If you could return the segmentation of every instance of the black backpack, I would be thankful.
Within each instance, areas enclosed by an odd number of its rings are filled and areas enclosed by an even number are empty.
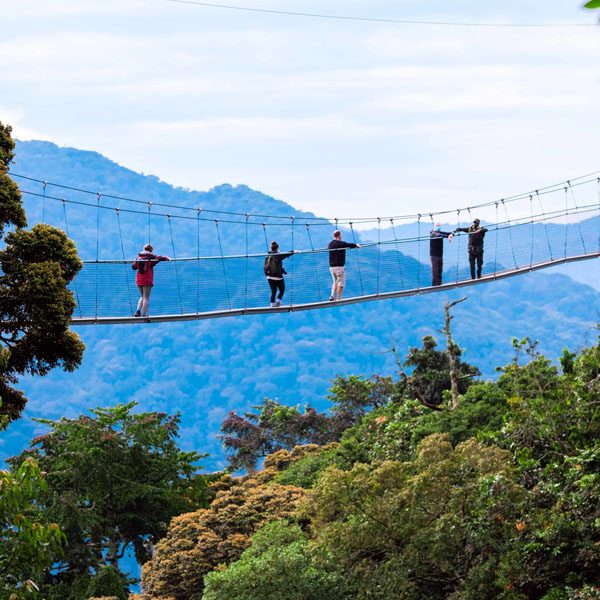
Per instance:
[[[266,256],[263,269],[266,276],[280,276],[277,272],[277,261],[275,255],[270,254]]]

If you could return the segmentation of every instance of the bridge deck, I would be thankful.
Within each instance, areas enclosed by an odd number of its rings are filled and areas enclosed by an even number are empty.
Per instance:
[[[108,324],[112,325],[188,321],[229,317],[291,312],[329,308],[346,305],[447,291],[459,288],[486,283],[544,269],[557,265],[593,259],[600,258],[600,251],[594,251],[584,254],[558,258],[535,264],[485,275],[478,279],[469,279],[443,284],[439,286],[428,286],[410,289],[359,296],[349,297],[335,302],[323,301],[284,305],[277,307],[269,307],[235,308],[229,309],[194,313],[176,314],[165,314],[140,318],[125,316],[74,317],[72,321],[73,325],[93,325]]]

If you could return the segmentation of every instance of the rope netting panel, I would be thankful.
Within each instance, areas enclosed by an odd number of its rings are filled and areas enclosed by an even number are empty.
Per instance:
[[[28,214],[67,231],[84,259],[84,266],[72,286],[77,302],[74,323],[125,322],[132,320],[139,295],[132,263],[145,243],[153,243],[154,253],[172,258],[155,265],[149,313],[150,320],[173,320],[270,311],[270,288],[262,268],[272,239],[278,241],[281,253],[298,251],[284,260],[286,291],[277,310],[296,310],[332,306],[338,302],[329,302],[332,283],[327,245],[334,229],[341,228],[344,241],[360,244],[360,248],[346,249],[346,279],[342,303],[429,292],[472,283],[468,232],[457,232],[453,240],[443,239],[444,253],[442,285],[433,287],[430,257],[430,234],[439,220],[445,232],[468,227],[474,219],[482,217],[481,227],[485,227],[482,280],[488,280],[572,260],[596,257],[600,254],[600,177],[584,177],[512,197],[475,206],[433,213],[358,220],[241,213],[140,201],[96,192],[92,198],[90,192],[24,177],[30,182],[40,182],[39,192],[24,189]],[[53,196],[53,187],[61,187],[69,196]]]

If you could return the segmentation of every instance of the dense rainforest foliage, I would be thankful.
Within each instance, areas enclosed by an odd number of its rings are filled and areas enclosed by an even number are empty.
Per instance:
[[[253,415],[230,414],[222,425],[235,468],[246,463],[247,474],[223,473],[199,475],[194,465],[201,456],[177,448],[178,418],[158,413],[133,413],[134,404],[93,410],[91,416],[48,422],[50,432],[33,440],[31,449],[13,461],[13,472],[3,474],[2,499],[3,536],[18,551],[20,584],[13,598],[155,600],[324,600],[373,598],[479,600],[486,597],[508,600],[584,600],[600,598],[600,343],[574,354],[565,349],[558,368],[540,354],[531,340],[513,341],[514,358],[493,381],[481,381],[468,363],[458,362],[462,382],[458,405],[451,409],[449,359],[428,336],[421,347],[410,349],[397,377],[335,378],[330,395],[332,410],[326,413],[264,401]],[[19,540],[10,524],[5,489],[21,480],[30,494],[13,495],[10,503],[46,535],[46,560],[40,560],[39,541]],[[118,559],[130,549],[142,564],[142,593],[131,595]],[[27,510],[17,508],[29,498],[36,498]],[[46,475],[35,480],[39,463]],[[26,484],[32,478],[42,485]]]
[[[433,599],[587,599],[600,597],[600,345],[585,349],[578,355],[564,351],[560,371],[536,351],[535,343],[514,340],[515,357],[494,382],[469,380],[454,411],[449,409],[445,385],[437,411],[425,405],[411,387],[425,379],[426,367],[387,383],[387,402],[379,401],[342,434],[338,443],[281,449],[266,458],[262,470],[238,479],[226,478],[216,486],[216,496],[207,513],[220,515],[209,537],[204,512],[178,516],[144,570],[142,599],[208,600],[397,598],[402,600]],[[355,394],[343,396],[343,404],[365,408],[369,391],[381,388],[381,380],[354,379],[348,383]],[[424,340],[423,348],[410,350],[409,361],[421,353],[430,353],[425,363],[433,365],[440,356],[429,338]],[[447,365],[438,363],[430,375],[447,373]],[[272,418],[274,405],[262,406]],[[346,388],[338,380],[333,389]]]

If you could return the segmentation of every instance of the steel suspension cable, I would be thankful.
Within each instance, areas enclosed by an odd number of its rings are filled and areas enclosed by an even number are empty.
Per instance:
[[[600,177],[598,177],[597,180],[598,203],[598,204],[599,216],[600,214]],[[598,248],[600,251],[600,227],[598,227],[599,234],[598,235]]]
[[[290,297],[290,305],[293,306],[294,279],[294,255],[292,252],[291,261],[291,275],[290,280],[291,284]],[[291,221],[291,243],[292,247],[291,249],[293,253],[295,251],[294,242],[294,216],[290,217]]]
[[[418,234],[417,236],[418,240],[417,244],[418,244],[417,252],[418,256],[417,279],[417,288],[421,288],[421,219],[422,215],[418,213]]]
[[[548,232],[547,225],[546,221],[544,221],[544,225],[545,235],[548,247],[549,252],[550,260],[553,260],[552,246],[551,245],[550,238]],[[544,215],[544,209],[543,207],[541,198],[537,190],[536,189],[536,194],[540,208],[540,210]]]
[[[244,308],[247,308],[248,284],[248,272],[249,242],[248,221],[250,215],[246,214],[245,233],[245,276],[244,299]]]
[[[377,281],[376,294],[379,295],[380,291],[380,265],[381,243],[381,220],[378,216],[378,230],[377,253]]]
[[[197,0],[167,0],[168,2],[236,11],[242,12],[307,18],[356,22],[378,23],[411,25],[457,27],[480,28],[580,28],[594,27],[593,23],[574,22],[564,23],[539,22],[529,23],[502,23],[474,21],[444,21],[423,19],[393,18],[358,16],[340,14],[320,13],[270,9],[251,6],[234,5],[212,2],[205,2]]]
[[[133,304],[131,296],[131,292],[129,284],[129,274],[128,274],[125,254],[120,215],[120,209],[116,208],[115,210],[117,218],[119,235],[123,261],[124,271],[124,275],[125,285],[128,293],[128,297],[130,308],[130,312],[133,313]]]
[[[44,181],[42,182],[43,186],[43,190],[42,211],[42,223],[45,223],[45,213],[46,195],[46,191],[47,183],[48,182]]]
[[[586,246],[581,226],[581,220],[577,220],[578,228],[583,249],[585,254],[587,252]],[[578,212],[578,207],[574,192],[570,182],[571,181],[567,181],[568,187],[572,198],[576,213]]]
[[[318,275],[317,256],[313,243],[311,234],[310,229],[310,224],[305,224],[306,228],[312,255],[313,255],[313,260],[315,275],[315,279],[319,301],[322,301],[322,296],[320,284]]]
[[[569,217],[568,194],[568,189],[565,185],[564,189],[565,195],[565,229],[564,252],[564,257],[567,258],[568,237]]]
[[[459,280],[459,276],[460,256],[460,245],[458,242],[456,245],[456,282],[460,281]],[[461,210],[457,208],[457,225],[456,229],[460,228],[460,216]]]
[[[569,179],[573,186],[583,185],[595,180],[599,171]],[[96,195],[98,192],[47,181],[46,185],[92,195]],[[368,223],[374,223],[377,219],[366,217],[345,217],[344,220],[336,218],[336,229],[340,222],[347,223],[351,220],[355,224],[359,222]],[[147,201],[116,195],[101,193],[106,198],[140,204],[147,204]],[[553,193],[559,191],[564,182],[560,182],[537,189],[535,193]],[[306,217],[297,216],[296,219],[309,220],[319,221],[311,224],[327,226],[332,219],[327,217]],[[527,198],[533,191],[529,191],[511,196],[505,196],[503,200],[508,203]],[[247,213],[232,211],[223,211],[208,209],[204,209],[205,213],[243,216]],[[165,203],[153,203],[158,206],[190,211],[196,209],[192,207]],[[43,184],[43,180],[11,172],[11,176]],[[407,214],[405,215],[396,215],[385,218],[393,218],[398,220],[416,218],[416,214]],[[281,215],[257,214],[250,214],[250,216],[261,218],[281,218]],[[471,206],[471,208],[482,208],[492,206],[495,201],[490,201]],[[443,211],[431,213],[438,216],[454,213],[455,209]],[[178,218],[186,218],[179,215],[172,215]],[[220,222],[226,222],[222,218]],[[241,221],[233,221],[238,223]]]
[[[232,307],[229,289],[226,270],[225,264],[225,260],[223,252],[222,243],[219,226],[219,221],[215,219],[215,223],[217,234],[218,240],[221,259],[224,279],[229,309],[233,308]],[[266,238],[266,232],[265,234],[265,240]]]
[[[396,250],[396,254],[398,265],[401,282],[402,287],[404,288],[404,281],[402,265],[401,257],[401,253],[399,249],[397,235],[395,230],[394,219],[390,219],[390,221],[394,238],[395,246]]]
[[[176,251],[174,242],[174,238],[172,228],[171,219],[169,215],[168,222],[171,241],[172,251],[174,260],[175,273],[180,309],[181,314],[183,314],[183,306],[180,286],[180,282],[178,272],[178,264],[176,258]]]
[[[498,244],[499,232],[500,230],[498,226],[499,221],[498,208],[498,201],[495,204],[495,209],[496,231],[495,248],[494,267],[494,276],[496,276],[498,261]]]
[[[549,222],[555,218],[563,218],[565,213],[564,208],[557,210],[540,213],[534,215],[535,223],[541,223]],[[529,222],[529,216],[526,221],[521,219],[522,222],[518,219],[498,222],[497,227],[500,230],[507,230],[524,224]],[[591,204],[582,206],[578,206],[578,215],[583,215],[598,212],[598,205],[596,200]],[[397,245],[398,241],[405,242],[417,242],[419,238],[415,237],[409,237],[396,240],[391,238],[389,241],[381,240],[381,246],[392,245]],[[83,259],[84,263],[94,264],[97,262],[103,264],[112,264],[121,263],[122,259],[88,260]],[[178,262],[197,261],[195,253],[193,256],[176,258]],[[245,253],[226,255],[226,259],[236,258],[241,259],[245,259]],[[217,254],[212,256],[204,256],[200,257],[202,260],[221,259],[220,255]],[[370,242],[360,245],[365,248],[376,247],[377,242]],[[329,252],[328,248],[318,248],[313,251],[318,254]],[[249,257],[264,257],[264,252],[249,255]],[[116,209],[110,206],[109,210],[113,211]],[[569,214],[575,214],[573,210]],[[123,213],[123,208],[119,210]]]
[[[100,209],[101,195],[99,192],[97,195],[97,208],[96,231],[96,261],[98,264],[99,256],[99,240],[100,218]],[[99,267],[97,264],[96,269],[96,279],[95,288],[96,295],[95,299],[96,307],[95,313],[96,319],[98,315],[99,287]]]
[[[507,222],[509,225],[507,228],[509,232],[509,236],[511,248],[512,255],[515,267],[518,269],[518,266],[515,253],[513,240],[511,223],[506,206],[504,200],[501,200],[502,205],[503,205],[506,216]]]
[[[533,206],[533,197],[534,196],[530,195],[530,207],[531,229],[531,238],[530,245],[531,243],[530,256],[530,268],[533,264],[534,250],[534,229]]]
[[[467,207],[467,209],[469,217],[469,222],[472,223],[473,223],[474,219],[471,212],[471,208],[469,207]],[[469,255],[469,260],[470,262],[471,258]]]
[[[96,207],[96,205],[81,201],[64,199],[68,203],[88,207]],[[122,213],[126,212],[134,214],[146,214],[146,211],[142,211],[120,207]],[[198,216],[174,215],[170,215],[174,219],[195,220]],[[329,226],[331,222],[322,218],[319,222],[313,223],[314,226]],[[246,221],[220,219],[221,223],[243,224]],[[504,199],[505,204],[529,197],[528,195],[515,197],[511,200]],[[22,193],[42,198],[42,194],[37,193],[26,190],[21,190]],[[592,180],[588,180],[573,184],[571,179],[571,186],[584,185],[596,180],[596,177]],[[54,197],[47,194],[45,198],[62,202],[63,198]],[[542,192],[538,190],[538,193],[543,194],[556,193],[561,188]],[[162,213],[152,212],[153,216],[166,217],[168,213]],[[363,219],[360,224],[375,222],[377,219]],[[269,223],[272,225],[283,226],[287,225],[287,222],[278,222]],[[443,215],[454,211],[441,211],[431,214],[438,215]],[[102,209],[112,210],[116,207],[110,206],[101,206]],[[397,217],[403,219],[414,218],[418,215]],[[249,224],[259,226],[261,223],[249,221]],[[490,206],[495,203],[491,202],[477,206]],[[179,207],[188,210],[197,210],[191,207]],[[336,227],[343,221],[336,218]],[[214,221],[208,217],[201,219],[205,221]],[[107,195],[103,198],[115,198]],[[149,203],[144,202],[145,206]],[[347,220],[342,223],[348,223]],[[357,220],[352,222],[356,224]],[[284,217],[279,216],[280,219]]]
[[[82,318],[82,314],[81,305],[78,287],[77,280],[77,276],[73,280],[73,285],[74,285],[76,301],[79,312],[80,318]],[[63,201],[62,205],[63,209],[65,225],[65,231],[69,239],[71,239],[68,222],[67,215],[66,207],[66,203]],[[96,316],[97,318],[97,311]]]
[[[147,204],[148,208],[147,222],[148,232],[148,244],[151,244],[151,212],[152,202],[148,202]]]
[[[197,275],[196,306],[196,312],[199,313],[200,311],[200,255],[200,215],[202,211],[202,208],[197,208],[197,217],[198,215],[197,224],[197,263],[196,267]]]
[[[358,254],[358,251],[355,252],[356,257],[357,267],[359,278],[361,292],[361,296],[364,296],[364,292],[362,276],[361,271],[360,262]],[[353,237],[353,241],[356,245],[356,237],[355,232],[353,227],[353,223],[350,223],[350,227],[352,234]]]

